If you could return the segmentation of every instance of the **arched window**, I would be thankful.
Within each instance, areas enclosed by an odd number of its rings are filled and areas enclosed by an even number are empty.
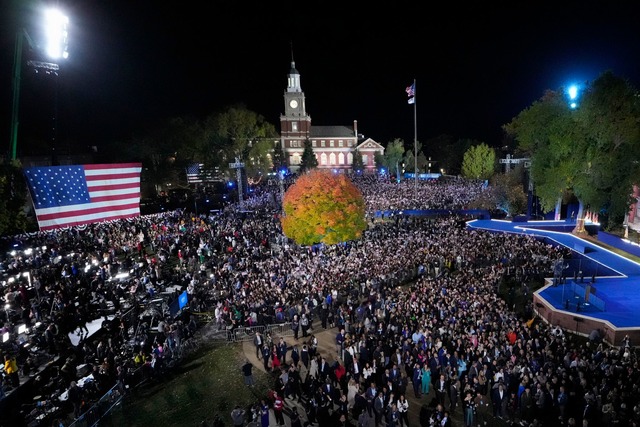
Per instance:
[[[321,159],[320,164],[322,165],[326,165],[327,163],[327,157],[326,153],[322,153],[320,157],[321,157]]]
[[[331,153],[329,156],[329,161],[330,165],[335,165],[336,163],[336,158],[335,153]]]
[[[344,162],[344,153],[339,153],[338,156],[338,164],[342,165],[346,164]]]

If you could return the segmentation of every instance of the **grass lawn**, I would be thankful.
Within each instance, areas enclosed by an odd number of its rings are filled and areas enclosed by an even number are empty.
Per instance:
[[[134,390],[121,405],[120,410],[115,410],[110,424],[117,426],[200,426],[202,421],[206,420],[208,426],[213,425],[214,417],[219,416],[226,426],[232,425],[230,414],[237,403],[250,414],[249,407],[266,397],[267,390],[273,386],[273,378],[255,367],[253,371],[255,386],[250,388],[244,385],[244,380],[241,368],[245,361],[241,344],[228,344],[201,350],[189,359],[184,361],[163,379],[157,382],[145,384]]]

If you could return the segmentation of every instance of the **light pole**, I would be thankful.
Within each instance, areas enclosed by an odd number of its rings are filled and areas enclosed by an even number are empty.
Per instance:
[[[12,112],[10,142],[11,144],[11,160],[17,159],[17,150],[19,119],[19,108],[22,62],[22,53],[25,39],[32,50],[38,50],[38,46],[34,44],[26,29],[22,28],[17,31],[15,45],[12,88],[13,92]],[[55,60],[68,58],[67,43],[67,34],[68,18],[59,11],[54,9],[45,10],[46,42],[46,47],[44,50],[46,57]],[[42,69],[46,72],[56,72],[60,69],[58,63],[52,62],[46,62],[35,60],[30,60],[27,64],[37,69]]]

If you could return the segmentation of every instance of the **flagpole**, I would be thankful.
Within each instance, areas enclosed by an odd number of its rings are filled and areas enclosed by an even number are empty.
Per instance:
[[[414,79],[414,103],[413,101],[414,109],[414,174],[415,180],[414,193],[414,197],[417,202],[418,198],[417,193],[418,181],[417,158],[417,107],[416,96],[417,92],[415,88],[416,84],[416,79]]]

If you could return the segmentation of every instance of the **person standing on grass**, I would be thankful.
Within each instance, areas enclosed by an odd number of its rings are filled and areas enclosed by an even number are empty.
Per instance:
[[[244,378],[244,382],[246,386],[252,387],[254,384],[254,379],[252,374],[252,370],[253,366],[250,361],[246,358],[244,365],[242,366],[242,370]]]

